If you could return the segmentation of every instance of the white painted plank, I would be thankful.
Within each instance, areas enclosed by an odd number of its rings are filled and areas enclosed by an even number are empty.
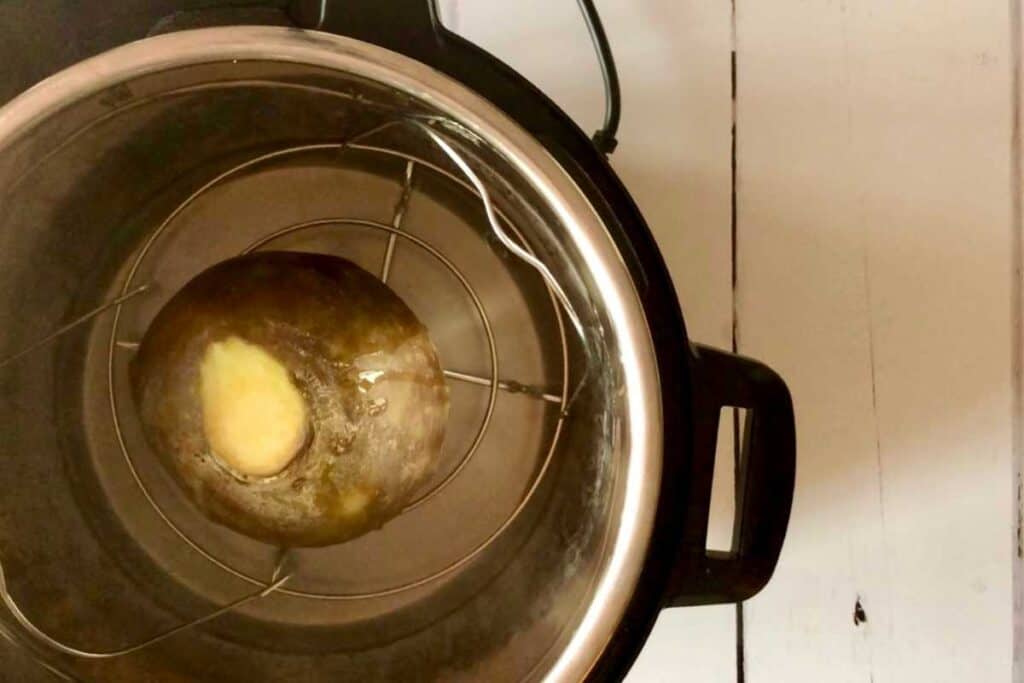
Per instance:
[[[1024,0],[1010,0],[1010,14],[1011,102],[1014,107],[1011,116],[1010,185],[1011,199],[1011,291],[1012,389],[1013,393],[1012,414],[1012,444],[1014,467],[1013,485],[1017,517],[1013,564],[1013,683],[1024,681],[1024,46]]]
[[[683,304],[691,337],[727,348],[731,342],[730,158],[730,87],[729,83],[730,15],[728,3],[708,3],[697,0],[609,0],[598,3],[616,58],[622,84],[623,118],[613,164],[635,197],[662,248]],[[548,94],[589,133],[601,124],[604,103],[600,71],[576,3],[527,0],[515,3],[475,0],[450,0],[442,6],[447,23],[524,74]],[[717,606],[665,611],[629,679],[633,683],[687,680],[728,683],[736,680],[734,606]],[[722,433],[723,475],[716,480],[717,487],[709,541],[719,546],[728,545],[732,507],[731,434],[727,428]]]
[[[822,2],[740,0],[737,7],[739,183],[738,298],[740,350],[773,364],[791,384],[797,415],[799,448],[797,490],[790,530],[780,567],[767,589],[745,606],[746,679],[752,683],[783,681],[1009,681],[1011,676],[1013,507],[1011,478],[1009,100],[1008,2],[1000,0]],[[854,625],[854,607],[859,595],[868,622]]]

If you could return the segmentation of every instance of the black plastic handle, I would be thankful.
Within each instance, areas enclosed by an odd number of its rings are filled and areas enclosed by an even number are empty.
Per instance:
[[[445,31],[440,21],[435,0],[292,0],[289,5],[288,14],[298,27],[326,31],[368,42],[399,52],[420,54],[440,48],[445,36]]]
[[[666,604],[674,606],[737,602],[749,598],[762,589],[772,575],[782,548],[790,514],[795,477],[795,431],[792,401],[784,381],[769,368],[757,361],[695,344],[691,361],[693,380],[693,457],[684,537],[675,563]],[[731,552],[707,551],[706,544],[714,460],[720,416],[722,407],[746,408],[748,412],[736,474],[736,514]]]
[[[440,21],[436,0],[291,0],[288,13],[293,23],[302,28],[321,30],[348,36],[419,58],[433,54],[442,49],[449,34]],[[616,135],[620,120],[621,96],[616,66],[606,34],[593,0],[577,0],[592,40],[601,70],[605,91],[605,115],[602,128],[595,132],[592,141],[601,153],[607,156],[613,152],[617,145]]]

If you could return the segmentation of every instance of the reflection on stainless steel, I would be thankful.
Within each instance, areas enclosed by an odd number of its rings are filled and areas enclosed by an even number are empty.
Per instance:
[[[65,466],[82,470],[74,497],[56,488],[54,505],[98,507],[96,528],[32,514],[32,497],[7,480],[4,519],[19,519],[3,537],[25,552],[45,554],[44,538],[60,538],[62,557],[87,559],[137,545],[143,563],[121,562],[109,577],[70,563],[60,580],[83,588],[68,592],[68,609],[90,608],[87,596],[125,588],[175,595],[218,603],[243,580],[257,586],[228,648],[212,630],[200,637],[184,628],[174,630],[198,667],[257,657],[268,678],[286,670],[329,681],[332,672],[371,673],[382,655],[397,672],[465,666],[490,677],[506,662],[522,663],[522,676],[569,680],[582,679],[608,640],[637,581],[651,527],[660,475],[660,408],[658,382],[649,334],[633,285],[609,236],[580,191],[542,146],[482,99],[439,73],[393,53],[334,36],[277,29],[238,27],[167,35],[118,49],[40,85],[0,113],[0,187],[5,209],[0,228],[25,267],[11,268],[10,282],[30,295],[52,281],[82,282],[83,255],[102,253],[118,261],[116,294],[90,283],[79,293],[48,290],[50,312],[100,304],[86,321],[112,309],[111,325],[87,325],[88,339],[32,347],[71,368],[64,351],[85,357],[81,390],[54,395],[51,381],[25,385],[24,405],[59,406],[61,441],[82,446]],[[491,418],[499,391],[537,397],[538,401],[504,401],[544,418],[552,436],[531,449],[505,452],[507,464],[525,460],[520,480],[450,481],[401,518],[429,544],[416,546],[430,570],[381,590],[302,584],[307,572],[349,570],[326,555],[306,555],[289,576],[266,583],[262,550],[233,539],[216,546],[203,526],[177,527],[128,456],[129,434],[120,430],[115,379],[133,345],[156,296],[132,301],[139,281],[170,285],[140,266],[168,228],[194,220],[194,200],[273,168],[301,168],[304,153],[345,165],[349,150],[402,161],[402,196],[388,199],[389,215],[366,221],[341,208],[285,220],[287,235],[326,224],[370,231],[388,237],[380,274],[397,282],[406,243],[461,282],[485,332],[491,377],[471,363],[448,372],[450,379],[484,387],[489,398],[485,425],[503,441],[515,440],[524,425]],[[514,379],[500,377],[487,292],[477,295],[470,250],[437,246],[409,234],[416,198],[436,205],[484,206],[487,226],[472,226],[484,240],[488,232],[541,277],[519,273],[505,279],[538,315],[519,321],[528,348],[555,349],[543,362],[521,358],[502,367],[541,368]],[[468,551],[449,557],[444,546],[481,513],[482,492],[507,486],[523,497]],[[34,584],[21,585],[12,564],[8,572],[19,601],[4,601],[26,634],[45,643],[49,636],[24,616],[48,598]],[[3,437],[14,455],[46,443],[53,419],[25,420]],[[362,565],[392,567],[409,549],[390,546],[387,527],[360,544]],[[135,647],[120,680],[141,680],[168,662]],[[291,626],[320,626],[329,634],[323,645],[290,651]],[[18,462],[38,481],[52,475],[61,450]],[[570,355],[579,379],[586,358],[599,358],[577,402],[568,398]],[[74,246],[51,238],[68,227],[53,220],[51,210],[82,217]],[[150,198],[171,211],[126,228],[120,224]],[[10,325],[24,296],[0,291],[0,318]],[[131,154],[138,139],[159,152],[164,167],[137,170],[152,155]],[[140,623],[166,623],[166,612],[154,606],[140,613]],[[31,201],[35,192],[46,190],[79,206]],[[422,186],[436,177],[458,189],[435,195]],[[161,138],[160,122],[173,121],[182,138]],[[229,244],[232,231],[210,232],[211,246]],[[90,192],[96,183],[124,187],[121,193]],[[581,338],[567,345],[563,314]],[[104,402],[115,422],[104,426],[99,397],[109,392]],[[261,217],[242,209],[234,229]],[[128,96],[105,100],[99,95],[116,86]],[[124,465],[100,456],[124,448]],[[358,130],[336,131],[337,122],[358,122]],[[204,547],[234,554],[229,563]],[[97,528],[118,537],[109,546]],[[165,255],[176,234],[155,250]],[[232,136],[260,133],[236,145]],[[27,223],[41,239],[25,237]],[[191,247],[201,262],[204,244]],[[272,587],[276,599],[258,601]],[[87,657],[88,651],[52,648]],[[247,119],[255,109],[272,115]],[[187,155],[174,153],[188,139]],[[205,547],[189,537],[203,533]]]

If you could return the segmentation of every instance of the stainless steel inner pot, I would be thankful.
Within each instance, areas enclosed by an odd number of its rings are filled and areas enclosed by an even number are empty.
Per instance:
[[[658,380],[648,325],[625,265],[584,195],[537,141],[459,83],[395,53],[337,36],[288,29],[238,27],[181,32],[134,43],[74,66],[32,89],[0,111],[0,427],[4,467],[0,469],[0,559],[9,594],[25,618],[0,612],[6,633],[58,675],[96,681],[577,680],[587,673],[615,629],[637,581],[651,533],[660,475],[662,419]],[[361,539],[329,548],[283,552],[212,524],[183,497],[143,441],[126,382],[126,363],[156,310],[189,278],[221,259],[264,247],[339,254],[380,275],[429,327],[451,386],[452,410],[441,471],[403,515]],[[254,594],[246,604],[128,655],[102,658],[61,654],[45,638],[95,654],[126,648]],[[529,258],[499,240],[493,221]],[[258,597],[284,571],[288,582]]]

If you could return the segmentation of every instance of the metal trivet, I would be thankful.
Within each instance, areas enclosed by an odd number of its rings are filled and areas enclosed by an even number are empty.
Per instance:
[[[568,346],[563,313],[580,339],[585,340],[583,325],[565,293],[546,265],[533,254],[516,228],[493,202],[483,182],[462,156],[436,128],[448,126],[466,133],[456,122],[432,117],[421,119],[404,118],[383,124],[345,141],[288,147],[244,161],[215,177],[183,200],[148,237],[130,268],[119,295],[80,316],[0,362],[1,369],[106,312],[113,311],[107,363],[108,395],[115,434],[126,464],[136,484],[159,517],[182,540],[205,559],[230,574],[255,586],[259,589],[200,617],[127,647],[107,652],[86,651],[65,645],[42,631],[25,615],[10,593],[0,562],[0,598],[15,619],[37,642],[66,655],[89,659],[109,659],[133,653],[275,593],[322,600],[353,600],[388,596],[422,586],[447,575],[475,559],[507,529],[527,505],[547,472],[569,409],[590,373],[585,363],[575,389],[569,394]],[[356,149],[403,159],[405,163],[401,194],[395,205],[390,224],[364,219],[329,217],[301,222],[276,230],[246,247],[242,253],[252,252],[281,237],[310,228],[330,225],[366,227],[387,233],[388,240],[379,276],[386,283],[391,273],[393,257],[400,240],[426,252],[456,278],[472,302],[486,336],[491,372],[489,378],[452,370],[443,371],[449,380],[489,387],[488,402],[481,422],[470,446],[447,476],[406,506],[405,511],[416,508],[440,493],[465,467],[478,448],[491,421],[498,391],[517,393],[561,406],[547,453],[528,490],[506,520],[464,556],[426,577],[377,591],[357,593],[314,593],[285,587],[296,572],[286,570],[290,551],[281,548],[275,568],[268,581],[252,576],[222,562],[186,535],[156,503],[137,471],[123,437],[114,390],[114,359],[118,350],[135,350],[139,343],[118,338],[118,325],[123,305],[153,288],[151,283],[135,283],[136,276],[152,245],[183,211],[208,190],[250,168],[277,159],[316,151]],[[413,179],[418,167],[435,174],[476,195],[483,204],[490,231],[510,253],[541,275],[552,302],[561,344],[563,381],[560,395],[509,379],[500,379],[495,338],[483,304],[461,271],[442,253],[426,241],[401,229],[413,187]],[[410,126],[421,131],[465,175],[466,181],[429,161],[392,148],[365,144],[367,139],[393,126]],[[255,86],[293,88],[340,96],[315,86],[259,81],[217,84],[221,87]],[[132,108],[161,97],[180,95],[212,87],[207,85],[176,90],[127,105]],[[0,628],[0,636],[11,638],[5,629]]]

